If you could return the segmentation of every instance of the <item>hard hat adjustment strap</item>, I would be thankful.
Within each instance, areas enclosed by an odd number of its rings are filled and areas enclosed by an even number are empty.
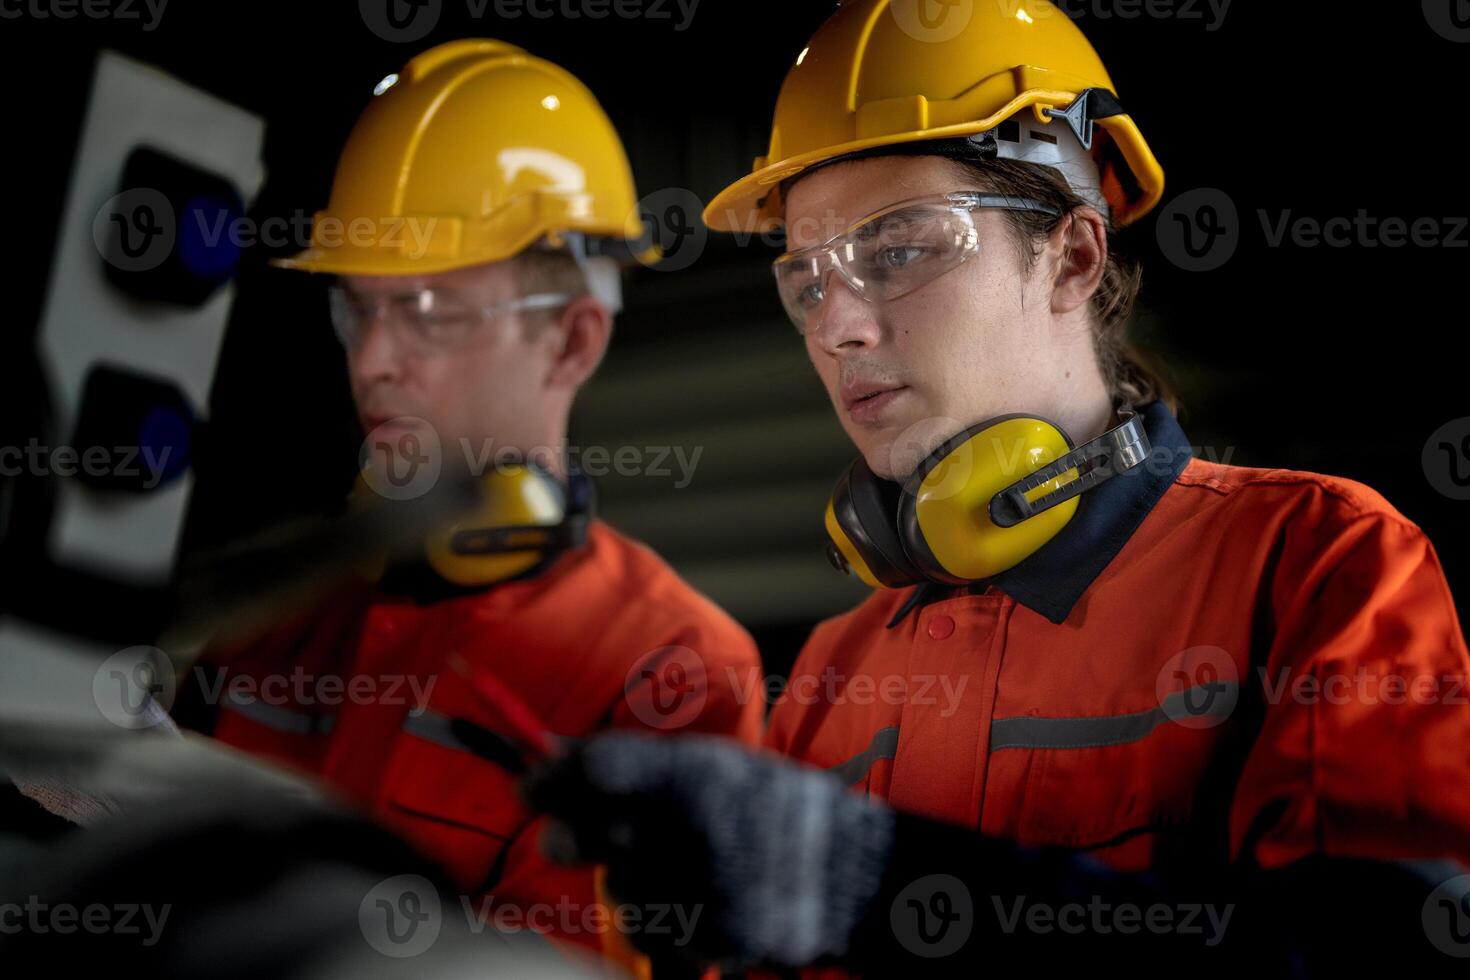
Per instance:
[[[987,131],[965,136],[887,144],[839,155],[811,166],[781,182],[778,191],[784,197],[796,181],[830,165],[842,162],[889,156],[937,156],[961,162],[979,162],[1010,157],[1011,153],[1002,153],[997,140],[997,132],[1001,132],[1012,143],[1019,141],[1020,131],[1014,117]],[[1093,123],[1098,120],[1124,114],[1121,104],[1110,91],[1100,88],[1090,88],[1081,92],[1065,110],[1048,107],[1042,110],[1048,117],[1065,120],[1083,149],[1091,152],[1094,140]],[[1010,126],[1009,133],[1001,129]]]
[[[1090,88],[1081,92],[1073,102],[1064,110],[1049,107],[1043,110],[1050,118],[1066,120],[1084,149],[1091,151],[1094,137],[1093,125],[1096,120],[1125,114],[1113,93],[1101,88]]]

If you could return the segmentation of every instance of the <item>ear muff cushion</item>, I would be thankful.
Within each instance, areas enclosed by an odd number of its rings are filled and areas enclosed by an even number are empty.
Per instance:
[[[963,584],[991,577],[1015,565],[1044,545],[1069,522],[1079,502],[1076,497],[1010,528],[1000,528],[990,519],[989,502],[997,492],[1076,448],[1064,430],[1053,421],[1020,412],[996,417],[965,429],[934,450],[904,482],[897,505],[897,531],[915,573],[944,583]],[[1033,500],[1078,477],[1073,468],[1027,494]]]
[[[898,535],[896,520],[901,489],[898,484],[875,476],[862,458],[853,463],[839,480],[833,495],[833,509],[839,525],[865,561],[874,578],[884,587],[897,588],[919,582],[921,578],[907,556]]]

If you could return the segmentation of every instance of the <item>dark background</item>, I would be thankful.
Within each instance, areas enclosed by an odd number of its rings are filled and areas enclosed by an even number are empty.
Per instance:
[[[1202,2],[1156,6],[1172,16],[1121,16],[1144,5],[1096,0],[1071,5],[1168,175],[1164,206],[1122,237],[1147,270],[1134,337],[1158,359],[1185,402],[1181,422],[1194,443],[1236,464],[1312,469],[1371,484],[1434,540],[1462,611],[1470,588],[1465,504],[1434,490],[1422,459],[1427,440],[1444,423],[1468,415],[1463,302],[1470,233],[1460,229],[1458,247],[1269,247],[1258,212],[1327,219],[1335,216],[1443,220],[1466,215],[1463,96],[1470,46],[1440,36],[1419,3],[1360,6],[1236,1],[1220,23]],[[762,154],[779,82],[832,0],[702,0],[687,31],[672,3],[670,19],[596,20],[469,17],[464,0],[447,0],[436,30],[413,44],[384,42],[367,28],[356,2],[285,3],[170,0],[155,31],[134,20],[0,18],[0,92],[4,93],[6,344],[23,343],[36,326],[96,50],[111,46],[265,117],[267,182],[252,210],[256,217],[310,213],[325,204],[338,149],[375,83],[418,51],[451,38],[492,35],[566,66],[596,92],[624,136],[642,194],[667,203],[680,188],[706,200]],[[634,270],[608,362],[578,408],[572,440],[580,445],[704,447],[691,485],[675,489],[673,477],[609,477],[599,482],[606,517],[654,546],[754,631],[773,671],[783,672],[815,620],[847,607],[863,594],[825,566],[820,515],[831,482],[851,453],[770,286],[770,248],[697,235],[680,244],[699,258],[682,271]],[[331,507],[351,483],[358,440],[342,363],[317,282],[265,267],[265,250],[248,252],[211,402],[212,451],[202,460],[185,550],[208,548],[285,517]],[[1178,194],[1215,187],[1238,209],[1238,251],[1216,271],[1187,272],[1162,251],[1155,230]]]

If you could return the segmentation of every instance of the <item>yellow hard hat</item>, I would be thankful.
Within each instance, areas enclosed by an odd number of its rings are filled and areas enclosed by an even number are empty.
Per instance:
[[[1113,83],[1092,46],[1068,16],[1047,0],[947,0],[934,18],[930,0],[852,0],[844,4],[818,30],[785,79],[777,104],[767,156],[757,159],[751,173],[719,193],[703,215],[708,228],[720,231],[757,231],[779,226],[782,220],[781,183],[815,166],[854,154],[912,143],[980,136],[1016,119],[1026,133],[1055,144],[1056,127],[1074,136],[1097,163],[1102,192],[1119,227],[1150,211],[1162,195],[1164,173],[1130,117],[1121,111]],[[1094,139],[1094,121],[1104,136]]]
[[[439,45],[413,58],[398,74],[385,77],[352,131],[339,161],[328,207],[315,215],[310,248],[275,265],[315,272],[366,275],[430,274],[509,258],[541,240],[561,245],[568,233],[636,248],[645,235],[629,162],[613,125],[590,91],[571,74],[506,42],[469,38]]]

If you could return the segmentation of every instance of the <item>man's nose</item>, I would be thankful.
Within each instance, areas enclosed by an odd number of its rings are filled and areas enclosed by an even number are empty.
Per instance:
[[[881,329],[878,323],[874,306],[862,298],[840,274],[831,270],[823,287],[824,294],[815,338],[822,349],[834,356],[875,347],[881,339]]]
[[[378,312],[372,316],[369,322],[363,324],[353,346],[349,352],[349,364],[350,370],[359,386],[382,380],[396,378],[401,374],[403,353],[385,317]]]

